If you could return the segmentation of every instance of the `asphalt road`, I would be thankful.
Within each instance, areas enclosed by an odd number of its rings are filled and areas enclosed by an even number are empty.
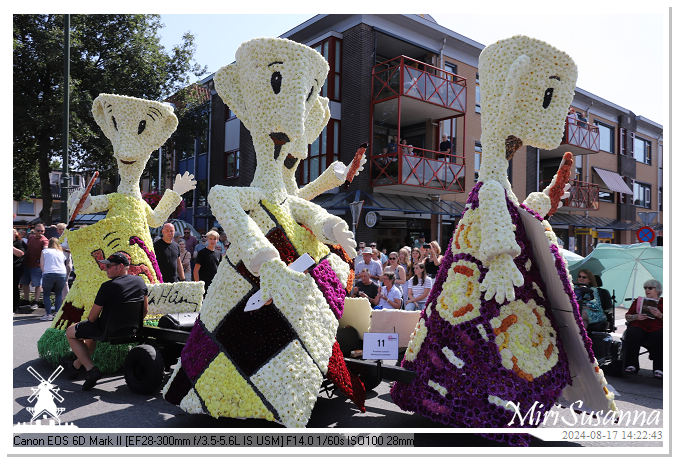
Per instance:
[[[121,373],[102,378],[91,392],[82,392],[82,380],[73,382],[61,376],[54,380],[65,400],[61,405],[66,409],[60,417],[62,422],[71,422],[79,428],[138,428],[142,430],[184,428],[219,429],[238,428],[283,428],[265,420],[215,419],[205,415],[188,415],[158,395],[150,397],[136,394],[129,390]],[[344,397],[320,394],[308,424],[308,428],[354,428],[358,431],[392,428],[416,429],[421,428],[442,428],[442,425],[412,413],[404,412],[391,401],[388,382],[383,382],[367,397],[366,412],[362,413]],[[45,311],[41,308],[30,314],[14,314],[13,332],[14,342],[13,365],[13,423],[28,422],[32,417],[25,409],[29,404],[28,399],[37,383],[27,369],[30,365],[46,378],[50,375],[54,368],[38,357],[36,342],[50,324],[38,320]],[[644,354],[640,360],[642,368],[639,375],[631,377],[609,377],[609,382],[617,392],[616,403],[622,411],[659,411],[662,426],[662,383],[652,377],[650,360]],[[427,446],[497,446],[496,443],[471,434],[421,436]],[[567,443],[544,442],[535,438],[532,446],[661,446],[656,442],[634,442],[630,443],[590,442]],[[624,312],[621,308],[616,315],[616,319],[623,319]],[[618,330],[621,334],[625,323]]]

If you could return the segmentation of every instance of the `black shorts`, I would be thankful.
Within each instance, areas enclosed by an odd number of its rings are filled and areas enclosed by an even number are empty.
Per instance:
[[[103,335],[103,331],[98,323],[93,323],[88,320],[84,320],[75,324],[75,338],[80,339],[95,339],[100,337]]]

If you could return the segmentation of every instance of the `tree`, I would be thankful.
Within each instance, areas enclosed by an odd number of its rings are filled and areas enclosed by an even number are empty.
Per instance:
[[[103,135],[95,123],[91,113],[92,102],[101,93],[115,93],[149,99],[161,99],[188,85],[191,73],[200,76],[207,70],[194,62],[195,45],[193,36],[187,32],[180,43],[168,52],[160,44],[159,30],[162,26],[159,15],[72,15],[71,19],[69,152],[71,168],[94,171],[98,169],[103,179],[115,180],[116,170],[110,143]],[[14,198],[24,198],[35,192],[39,181],[39,192],[43,200],[42,220],[50,224],[52,201],[49,182],[50,160],[62,156],[63,103],[63,15],[13,15],[14,131]]]

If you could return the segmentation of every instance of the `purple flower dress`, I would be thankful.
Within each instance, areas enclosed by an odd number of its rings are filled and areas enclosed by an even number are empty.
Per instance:
[[[394,402],[405,410],[412,411],[449,426],[469,428],[535,426],[525,421],[522,425],[516,409],[524,416],[533,404],[537,404],[536,411],[544,413],[554,405],[580,369],[569,368],[569,353],[576,352],[579,366],[596,373],[585,380],[590,385],[599,374],[600,378],[589,394],[597,398],[596,404],[610,406],[613,402],[606,400],[608,392],[599,385],[602,381],[567,275],[565,265],[556,246],[549,247],[548,264],[555,266],[551,271],[560,281],[561,302],[565,301],[571,307],[565,309],[570,319],[555,316],[557,310],[550,305],[552,297],[547,288],[524,222],[526,217],[542,228],[542,239],[546,242],[540,216],[522,205],[518,207],[506,197],[506,204],[514,225],[516,241],[521,248],[521,254],[513,260],[524,277],[524,285],[515,289],[516,297],[514,302],[499,304],[493,299],[486,301],[478,286],[489,270],[476,257],[480,241],[479,192],[482,183],[478,183],[470,194],[463,215],[441,263],[436,279],[417,327],[411,338],[402,366],[417,373],[416,378],[409,384],[396,381],[391,392]],[[526,434],[495,435],[491,438],[517,445],[528,445],[529,438]],[[563,332],[569,330],[569,346],[565,347]]]

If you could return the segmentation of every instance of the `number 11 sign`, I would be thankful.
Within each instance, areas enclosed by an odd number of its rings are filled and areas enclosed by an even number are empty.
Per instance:
[[[398,360],[398,333],[371,333],[365,332],[363,340],[363,359],[388,360]]]

